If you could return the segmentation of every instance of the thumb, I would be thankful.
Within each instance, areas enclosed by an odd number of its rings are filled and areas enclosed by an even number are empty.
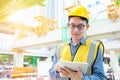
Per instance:
[[[77,69],[77,72],[82,74],[81,68],[79,66]]]
[[[79,66],[77,69],[78,72],[81,72],[81,70]]]
[[[78,67],[77,69],[77,73],[80,75],[81,79],[83,75],[80,67]]]

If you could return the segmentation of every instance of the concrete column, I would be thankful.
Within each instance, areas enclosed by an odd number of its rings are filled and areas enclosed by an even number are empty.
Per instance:
[[[110,56],[111,64],[113,68],[114,71],[116,71],[120,70],[119,67],[117,54],[114,50],[110,50]]]
[[[21,53],[18,53],[14,54],[14,66],[17,67],[23,67],[23,65],[24,55]]]

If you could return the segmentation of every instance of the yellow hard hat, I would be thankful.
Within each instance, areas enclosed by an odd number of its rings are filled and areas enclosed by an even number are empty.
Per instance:
[[[78,5],[74,7],[68,12],[68,16],[78,16],[83,17],[89,20],[90,19],[88,10],[83,6],[82,5]]]

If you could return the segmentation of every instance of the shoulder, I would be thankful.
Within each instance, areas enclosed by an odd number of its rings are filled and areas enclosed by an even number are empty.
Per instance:
[[[101,42],[103,41],[97,40],[86,39],[86,42],[89,44],[95,45],[98,52],[100,49],[103,54],[104,54],[104,49],[105,51],[104,44]]]

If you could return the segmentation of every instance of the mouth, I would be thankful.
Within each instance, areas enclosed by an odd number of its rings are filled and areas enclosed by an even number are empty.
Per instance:
[[[72,35],[78,36],[80,34],[74,34]]]

